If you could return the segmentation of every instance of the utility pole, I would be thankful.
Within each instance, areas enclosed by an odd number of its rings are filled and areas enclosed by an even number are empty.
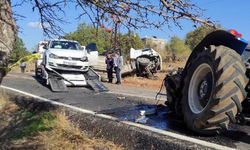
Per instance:
[[[113,50],[117,50],[115,49],[119,48],[118,41],[118,37],[117,32],[118,34],[119,23],[121,22],[121,18],[120,20],[119,18],[115,16],[113,20],[113,26],[114,30],[112,30],[111,39],[111,49]]]

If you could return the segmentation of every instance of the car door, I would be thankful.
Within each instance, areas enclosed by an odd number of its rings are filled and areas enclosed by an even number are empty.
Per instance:
[[[89,66],[93,66],[98,64],[98,54],[97,47],[96,43],[91,43],[86,46],[88,61],[89,59]]]

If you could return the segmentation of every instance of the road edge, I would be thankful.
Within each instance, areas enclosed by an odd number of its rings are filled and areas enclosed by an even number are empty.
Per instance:
[[[103,121],[110,125],[110,128],[118,132],[112,136],[108,133],[105,133],[111,136],[108,140],[111,138],[112,142],[117,142],[112,139],[117,139],[121,138],[120,141],[125,140],[123,135],[130,136],[131,139],[127,139],[124,146],[129,149],[134,149],[134,142],[138,143],[144,143],[139,145],[144,146],[136,148],[143,149],[149,149],[153,147],[158,147],[171,149],[170,145],[172,145],[174,149],[205,149],[214,149],[225,150],[223,149],[232,150],[236,149],[225,146],[189,137],[184,135],[180,135],[175,133],[158,129],[141,124],[136,123],[127,121],[121,121],[117,118],[103,114],[98,114],[92,111],[65,104],[41,97],[25,92],[12,88],[4,86],[1,86],[3,89],[13,91],[21,94],[27,96],[31,97],[36,100],[48,103],[64,108],[66,108],[72,111],[70,114],[77,114],[78,120],[85,120],[85,125],[83,125],[84,128],[95,129],[101,130],[103,135],[104,133],[103,131],[109,132],[112,130],[107,130],[107,126],[102,127]],[[136,139],[137,137],[132,135],[136,135],[141,134],[140,138]],[[153,143],[149,142],[148,139],[152,139],[152,141],[156,141]],[[86,115],[79,115],[79,112],[84,114]],[[119,130],[124,131],[119,134]],[[98,125],[98,127],[95,126]]]

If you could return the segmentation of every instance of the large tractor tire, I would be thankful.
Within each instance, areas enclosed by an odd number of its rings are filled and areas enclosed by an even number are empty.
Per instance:
[[[235,115],[242,111],[241,103],[246,97],[245,87],[248,82],[248,80],[245,74],[246,70],[241,58],[235,51],[227,47],[223,46],[211,46],[204,50],[186,66],[186,75],[184,78],[184,86],[182,92],[183,96],[181,102],[182,108],[182,112],[185,122],[190,129],[196,132],[209,135],[213,135],[219,133],[224,129],[228,129],[228,125],[230,122],[235,123],[236,121]]]

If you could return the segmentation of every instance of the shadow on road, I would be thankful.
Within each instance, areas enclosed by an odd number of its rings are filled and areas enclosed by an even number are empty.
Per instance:
[[[51,90],[52,91],[51,87],[47,85],[45,80],[40,77],[34,76],[32,76],[39,84]],[[66,87],[69,89],[73,89],[76,88],[83,87],[92,91],[93,91],[93,88],[91,86],[87,85],[85,86],[70,86]],[[60,92],[59,90],[58,92]],[[64,90],[63,92],[65,92]]]
[[[45,79],[41,78],[42,77],[32,76],[38,83],[45,87],[46,87],[50,89],[50,88],[46,83]]]

